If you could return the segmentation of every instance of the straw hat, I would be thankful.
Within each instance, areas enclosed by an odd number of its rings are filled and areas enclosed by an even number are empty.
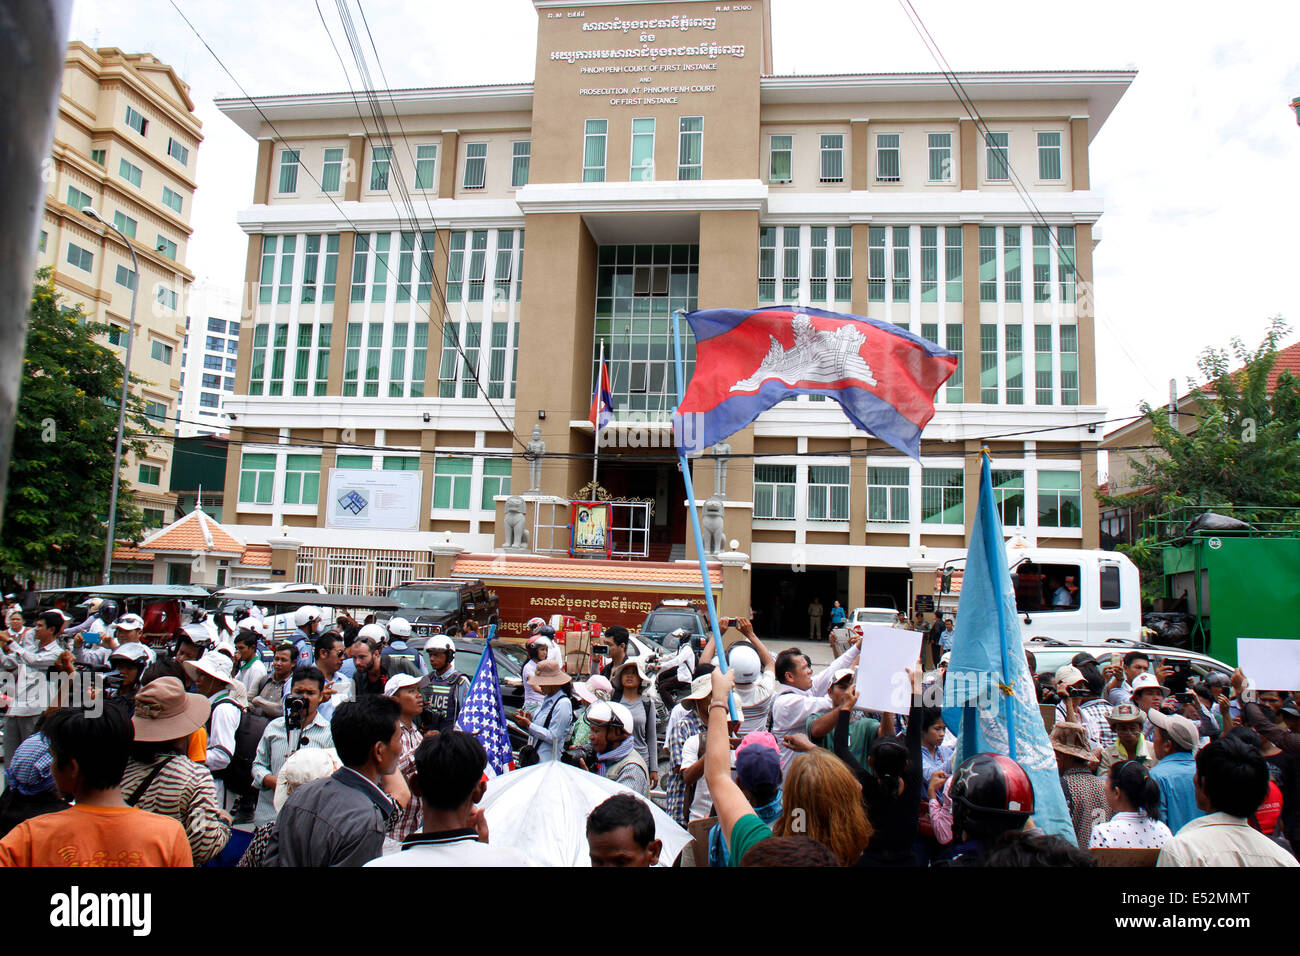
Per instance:
[[[570,676],[564,672],[559,663],[555,661],[546,660],[540,663],[529,683],[533,689],[542,692],[546,688],[562,686],[570,682]]]
[[[1094,756],[1086,728],[1082,724],[1067,722],[1058,722],[1053,726],[1050,737],[1053,748],[1058,752],[1074,756],[1086,761],[1092,760]]]
[[[162,677],[151,682],[137,693],[133,718],[134,738],[137,742],[159,742],[175,740],[190,735],[206,723],[212,706],[203,695],[187,693],[179,679],[172,677]]]

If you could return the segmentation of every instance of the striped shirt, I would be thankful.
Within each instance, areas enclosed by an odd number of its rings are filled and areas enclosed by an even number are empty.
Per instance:
[[[405,808],[400,808],[389,818],[388,835],[399,842],[420,830],[423,824],[422,800],[412,792]],[[415,752],[425,737],[417,726],[402,723],[400,727],[402,747],[402,752],[396,769],[404,778],[409,786],[416,777]]]
[[[181,754],[161,755],[145,764],[131,757],[122,779],[121,789],[124,799],[131,799],[153,770],[163,761],[167,761],[166,766],[149,784],[148,788],[133,801],[137,809],[173,818],[184,827],[195,866],[202,866],[218,855],[230,837],[230,824],[220,816],[213,779],[209,770]]]

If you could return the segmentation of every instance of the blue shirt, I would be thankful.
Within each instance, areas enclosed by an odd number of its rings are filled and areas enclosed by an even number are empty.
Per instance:
[[[1162,759],[1150,770],[1150,778],[1158,783],[1161,798],[1160,819],[1167,824],[1175,835],[1185,824],[1206,814],[1197,807],[1193,780],[1196,772],[1194,754],[1186,752],[1172,753]]]
[[[841,607],[832,607],[830,618],[832,625],[842,624],[846,620],[845,610]]]
[[[555,693],[546,697],[538,709],[527,729],[528,734],[532,737],[540,762],[551,760],[558,760],[563,750],[573,718],[572,704],[563,693]]]
[[[941,771],[951,773],[953,756],[955,745],[946,745],[942,744],[932,754],[923,744],[921,748],[922,758],[922,778],[927,784],[934,773]]]

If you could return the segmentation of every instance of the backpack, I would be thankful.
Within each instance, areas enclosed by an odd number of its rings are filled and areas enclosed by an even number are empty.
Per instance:
[[[241,796],[248,796],[257,792],[253,785],[253,766],[258,746],[269,719],[252,713],[249,709],[240,707],[241,715],[235,734],[235,749],[226,768],[211,772],[213,777],[223,781],[228,791]],[[213,710],[225,703],[239,707],[237,702],[229,698],[223,698],[214,705]]]

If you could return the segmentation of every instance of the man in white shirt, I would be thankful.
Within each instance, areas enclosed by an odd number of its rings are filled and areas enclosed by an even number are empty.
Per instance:
[[[314,647],[315,657],[315,666],[322,672],[326,681],[319,711],[325,720],[331,720],[335,709],[338,704],[353,698],[353,682],[340,672],[343,661],[343,643],[337,632],[327,631],[316,639]]]
[[[246,706],[230,692],[236,682],[233,676],[233,662],[227,654],[217,651],[207,651],[197,662],[184,662],[183,666],[199,693],[208,698],[211,708],[208,724],[207,754],[204,764],[213,774],[218,802],[223,809],[227,806],[225,785],[218,773],[229,766],[236,749],[236,734]]]
[[[237,667],[234,677],[247,689],[249,699],[258,693],[267,675],[267,668],[258,655],[258,643],[261,635],[249,629],[241,629],[235,639],[235,655]]]
[[[739,645],[732,647],[727,656],[728,667],[733,673],[734,681],[733,690],[743,718],[736,735],[742,737],[751,731],[767,729],[768,716],[771,711],[776,694],[775,660],[770,652],[756,635],[751,622],[743,617],[734,621],[736,627],[751,646]],[[712,663],[714,651],[711,639],[701,654],[700,664]]]
[[[775,663],[775,676],[778,682],[777,695],[772,705],[772,732],[779,743],[782,772],[786,772],[797,753],[785,744],[786,735],[805,732],[808,717],[818,713],[823,714],[813,725],[810,735],[815,739],[832,732],[839,712],[827,695],[835,672],[846,667],[855,668],[860,651],[861,635],[854,634],[847,651],[814,677],[808,658],[796,648],[787,649],[778,656]]]
[[[11,766],[14,754],[20,743],[35,732],[37,723],[44,710],[54,702],[47,676],[65,650],[58,638],[65,622],[59,611],[47,611],[39,616],[31,633],[15,640],[10,632],[0,632],[0,668],[13,673],[14,698],[5,721],[4,746],[5,767]]]
[[[530,865],[528,858],[516,849],[491,846],[485,816],[476,804],[486,790],[483,774],[487,761],[485,750],[474,736],[458,731],[446,731],[423,741],[415,753],[416,776],[414,790],[423,801],[423,830],[405,839],[399,852],[370,861],[366,867],[514,867]]]
[[[1205,746],[1197,753],[1194,783],[1197,806],[1208,814],[1189,821],[1163,847],[1157,862],[1158,867],[1191,867],[1252,866],[1296,867],[1300,865],[1290,853],[1249,825],[1246,818],[1256,811],[1266,796],[1270,777],[1267,763],[1256,747],[1229,734]]]

